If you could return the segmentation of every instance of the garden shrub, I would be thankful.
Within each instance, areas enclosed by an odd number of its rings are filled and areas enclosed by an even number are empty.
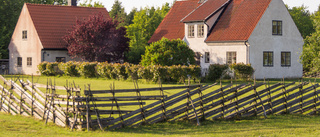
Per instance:
[[[79,63],[78,62],[70,61],[69,62],[63,63],[62,62],[58,65],[60,70],[62,73],[63,74],[67,76],[79,76],[79,73],[77,68],[79,65]]]
[[[51,76],[55,76],[61,74],[60,69],[59,71],[58,64],[60,63],[56,62],[48,62],[46,66],[46,75]]]
[[[252,78],[253,72],[254,74],[254,70],[251,65],[251,64],[238,63],[236,64],[231,64],[230,67],[232,71],[234,71],[235,76],[236,78],[246,80]]]
[[[96,69],[97,63],[98,62],[84,62],[82,63],[77,67],[79,72],[81,76],[88,78],[96,77],[98,76],[97,73]]]
[[[117,79],[120,80],[126,80],[128,78],[128,74],[126,72],[126,64],[122,64],[117,63],[113,64],[113,74],[114,72],[113,76],[115,74]]]
[[[180,65],[166,66],[155,65],[145,66],[137,65],[126,63],[122,64],[116,63],[114,64],[106,62],[76,62],[70,61],[66,63],[60,63],[54,62],[52,63],[44,62],[38,65],[39,70],[42,75],[61,75],[63,74],[67,76],[76,76],[91,77],[89,78],[96,77],[101,77],[109,79],[121,80],[125,80],[129,78],[134,80],[141,79],[145,79],[148,81],[159,82],[159,79],[164,82],[175,82],[184,83],[186,79],[190,76],[190,78],[197,79],[200,77],[201,70],[200,66],[193,65],[187,66]]]
[[[140,78],[148,80],[146,81],[151,81],[153,78],[153,73],[151,71],[151,67],[149,66],[143,67],[145,66],[141,66],[138,70],[138,77]]]
[[[41,75],[47,75],[46,66],[48,62],[45,61],[43,62],[38,65],[38,69]]]
[[[208,69],[208,72],[206,76],[206,80],[211,81],[215,81],[221,78],[224,73],[225,73],[228,68],[228,66],[226,65],[215,64],[211,64]]]

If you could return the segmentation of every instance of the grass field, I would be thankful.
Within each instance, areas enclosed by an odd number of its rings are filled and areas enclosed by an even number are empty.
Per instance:
[[[201,126],[197,127],[194,123],[190,122],[160,123],[152,125],[141,126],[137,128],[126,128],[114,131],[102,132],[98,130],[91,132],[82,131],[78,132],[72,132],[68,129],[58,127],[52,124],[45,126],[44,121],[34,120],[33,118],[29,118],[18,116],[13,116],[2,113],[0,113],[0,136],[138,136],[136,137],[145,136],[224,136],[252,136],[256,137],[261,136],[316,136],[320,136],[320,129],[317,127],[320,122],[320,116],[314,116],[290,115],[277,116],[271,115],[266,119],[261,117],[245,118],[238,120],[225,120],[207,121],[201,122]],[[115,83],[116,89],[131,89],[135,87],[132,81],[117,81],[93,78],[56,77],[47,77],[41,76],[32,78],[35,83],[47,84],[47,80],[50,79],[58,86],[66,86],[66,80],[73,82],[78,85],[83,89],[85,84],[90,84],[93,90],[108,90],[110,85],[111,84]],[[142,80],[139,83],[139,88],[159,87],[159,84],[149,83]],[[280,82],[282,80],[269,80],[270,85]],[[230,80],[222,80],[223,85],[231,84]],[[165,84],[162,86],[176,86],[183,85],[185,84]],[[169,96],[178,92],[173,90],[166,93]],[[32,80],[31,76],[23,76],[23,79],[27,79]],[[286,84],[293,81],[299,82],[296,78],[295,80],[286,80]],[[60,90],[57,94],[66,94],[66,91]],[[15,79],[14,76],[4,76],[8,79]],[[123,109],[130,109],[135,110],[137,106],[133,108],[131,106]],[[249,82],[235,81],[236,84]],[[304,81],[314,81],[314,79],[304,79]],[[155,93],[159,95],[159,90]],[[208,85],[213,83],[204,83]],[[142,93],[145,94],[153,94],[151,93]],[[218,88],[221,86],[217,86],[214,88]],[[251,80],[249,83],[253,83]]]
[[[52,124],[45,125],[43,121],[36,120],[30,117],[16,116],[0,113],[0,136],[23,136],[27,137],[42,136],[58,136],[56,137],[71,136],[86,137],[90,136],[95,137],[101,136],[124,137],[122,136],[140,137],[153,136],[151,137],[166,136],[205,137],[209,136],[218,137],[270,137],[305,137],[312,136],[316,137],[320,135],[320,130],[318,126],[320,123],[320,116],[310,116],[294,115],[270,116],[266,119],[261,117],[246,118],[239,120],[221,120],[201,122],[201,126],[197,126],[193,123],[184,121],[185,122],[167,123],[160,123],[152,125],[142,126],[135,128],[126,128],[114,131],[109,131],[103,132],[98,130],[89,132],[85,131],[71,131],[69,129],[58,127]]]

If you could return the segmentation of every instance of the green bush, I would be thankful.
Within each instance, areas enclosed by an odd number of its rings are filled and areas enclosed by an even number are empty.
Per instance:
[[[113,64],[113,73],[117,76],[115,77],[119,80],[126,80],[128,78],[128,74],[126,72],[126,64],[122,64],[117,63]]]
[[[195,64],[194,54],[193,50],[191,50],[185,42],[179,39],[175,40],[170,40],[168,39],[164,38],[160,40],[151,44],[151,45],[146,47],[145,53],[142,57],[141,61],[141,65],[145,66],[154,65],[170,66],[175,65],[186,65]]]
[[[61,74],[59,69],[58,66],[59,63],[57,62],[48,62],[46,66],[46,72],[47,70],[46,75],[51,76],[55,76]]]
[[[151,81],[153,78],[153,73],[151,71],[151,67],[149,66],[143,67],[145,66],[141,66],[138,70],[137,74],[138,72],[138,77],[144,79],[148,80],[146,81]]]
[[[59,63],[59,65],[58,65],[60,70],[62,73],[63,74],[67,76],[78,76],[80,75],[77,68],[78,67],[80,63],[78,62],[70,61],[66,63]]]
[[[98,62],[84,62],[80,64],[77,68],[78,68],[78,72],[79,72],[81,76],[88,78],[96,77],[98,76],[97,73],[96,69],[97,63]]]
[[[43,62],[38,65],[38,69],[41,75],[47,75],[47,72],[46,67],[48,62],[45,61]]]
[[[246,80],[252,78],[253,72],[254,74],[254,70],[251,65],[251,64],[238,63],[236,64],[231,64],[230,67],[232,71],[234,71],[235,76],[236,78]]]
[[[215,64],[211,64],[208,69],[208,72],[205,78],[207,79],[205,80],[211,81],[215,81],[221,78],[224,73],[225,73],[228,68],[228,66],[226,65]]]
[[[148,81],[158,82],[160,78],[164,82],[175,82],[184,83],[188,76],[194,79],[198,79],[200,75],[201,71],[200,66],[191,65],[189,66],[176,65],[172,66],[166,66],[154,65],[143,67],[145,66],[131,64],[127,63],[122,64],[116,63],[114,64],[106,62],[99,62],[101,63],[93,62],[73,62],[71,61],[66,63],[60,63],[54,62],[52,63],[44,62],[38,65],[39,70],[42,75],[61,75],[63,74],[67,76],[72,76],[95,77],[101,77],[109,79],[121,80],[125,80],[129,78],[134,80],[141,79],[145,79]]]

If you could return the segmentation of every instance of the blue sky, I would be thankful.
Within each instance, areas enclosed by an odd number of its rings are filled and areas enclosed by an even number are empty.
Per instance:
[[[172,4],[174,0],[120,0],[118,1],[122,2],[122,6],[124,6],[127,13],[130,12],[133,7],[135,7],[139,9],[140,7],[153,6],[157,6],[155,7],[161,6],[167,2],[171,4]],[[313,12],[317,10],[319,5],[320,5],[320,0],[283,0],[285,4],[287,4],[290,6],[288,7],[300,6],[303,4],[308,7],[309,12]],[[114,2],[114,0],[92,0],[94,1],[98,1],[102,2],[107,9],[109,12]],[[85,0],[80,0],[80,3],[84,1]]]

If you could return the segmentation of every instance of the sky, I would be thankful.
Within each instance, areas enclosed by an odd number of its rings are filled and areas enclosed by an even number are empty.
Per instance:
[[[151,7],[152,6],[159,7],[166,3],[167,2],[171,4],[171,6],[174,0],[118,0],[123,3],[122,4],[128,14],[134,7],[135,7],[139,9],[147,6]],[[307,6],[309,11],[312,13],[317,10],[319,5],[320,5],[320,0],[283,0],[285,4],[289,5],[289,7],[301,6],[302,5]],[[102,2],[105,7],[106,7],[108,11],[110,11],[113,4],[114,4],[114,0],[92,0],[94,1],[98,1]],[[81,3],[85,0],[80,0],[80,4]]]

